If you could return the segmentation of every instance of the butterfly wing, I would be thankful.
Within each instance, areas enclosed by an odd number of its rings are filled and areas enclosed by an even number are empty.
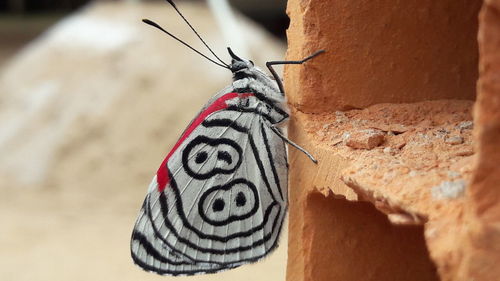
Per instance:
[[[240,94],[230,93],[219,97],[209,104],[193,121],[161,166],[151,184],[132,235],[131,250],[134,261],[146,270],[168,275],[208,273],[236,267],[242,264],[256,261],[265,256],[277,246],[280,231],[286,213],[287,199],[287,163],[284,143],[269,127],[262,116],[255,112],[230,109],[227,104],[246,97]]]

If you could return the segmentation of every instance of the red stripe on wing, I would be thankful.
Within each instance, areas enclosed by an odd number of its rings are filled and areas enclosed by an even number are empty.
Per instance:
[[[246,97],[254,95],[250,93],[227,93],[216,100],[211,104],[194,119],[190,126],[186,129],[181,137],[174,146],[163,161],[157,172],[157,180],[159,192],[162,192],[170,181],[167,164],[170,157],[184,141],[194,130],[194,129],[204,121],[206,117],[210,115],[211,113],[225,109],[229,106],[226,103],[227,100],[238,97]]]

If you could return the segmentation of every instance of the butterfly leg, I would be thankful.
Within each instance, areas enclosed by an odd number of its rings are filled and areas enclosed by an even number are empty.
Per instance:
[[[302,64],[307,61],[319,55],[320,54],[325,52],[324,50],[320,50],[302,60],[296,61],[274,61],[266,62],[266,65],[277,83],[280,92],[284,94],[284,88],[281,79],[272,66],[274,65],[293,64]]]
[[[285,142],[297,149],[306,155],[310,160],[316,164],[319,162],[307,151],[303,148],[301,147],[297,144],[290,140],[285,136],[283,134],[276,126],[271,124],[270,127],[271,130]]]

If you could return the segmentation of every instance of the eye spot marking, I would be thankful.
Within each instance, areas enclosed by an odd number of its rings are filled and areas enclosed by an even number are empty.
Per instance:
[[[201,218],[204,222],[214,226],[224,226],[236,221],[243,221],[251,218],[257,211],[260,205],[257,187],[251,182],[242,178],[238,178],[224,185],[219,185],[211,187],[202,193],[197,203],[198,207],[198,212]]]
[[[197,154],[195,160],[195,161],[197,164],[201,164],[201,163],[205,162],[208,156],[207,152],[203,151],[202,151],[198,153]]]
[[[212,208],[214,212],[219,212],[223,210],[225,206],[225,203],[223,199],[219,198],[217,198],[214,202],[212,206]]]
[[[226,151],[218,151],[217,158],[220,160],[227,162],[229,165],[232,164],[232,158],[230,154]]]
[[[240,191],[237,195],[235,201],[236,202],[236,206],[240,207],[245,206],[247,200],[244,193]]]
[[[225,138],[211,138],[201,135],[190,141],[182,151],[182,165],[186,173],[191,177],[198,180],[204,180],[220,174],[231,174],[238,169],[242,162],[243,151],[240,145],[233,140]]]

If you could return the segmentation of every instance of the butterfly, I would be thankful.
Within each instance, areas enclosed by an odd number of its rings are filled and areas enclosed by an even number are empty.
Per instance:
[[[211,98],[187,127],[160,166],[150,185],[133,230],[130,247],[133,261],[145,270],[164,275],[189,275],[205,273],[213,273],[257,261],[267,255],[277,247],[280,233],[287,210],[287,190],[288,164],[285,142],[305,153],[312,161],[317,162],[312,155],[288,139],[278,126],[289,118],[282,82],[272,66],[280,64],[302,64],[325,51],[320,51],[300,61],[274,61],[266,63],[272,75],[268,75],[250,61],[239,57],[228,47],[231,63],[227,64],[216,56],[180,12],[172,1],[167,0],[182,17],[219,62],[214,61],[197,51],[150,20],[143,21],[161,30],[206,58],[232,72],[233,80],[231,84]]]

